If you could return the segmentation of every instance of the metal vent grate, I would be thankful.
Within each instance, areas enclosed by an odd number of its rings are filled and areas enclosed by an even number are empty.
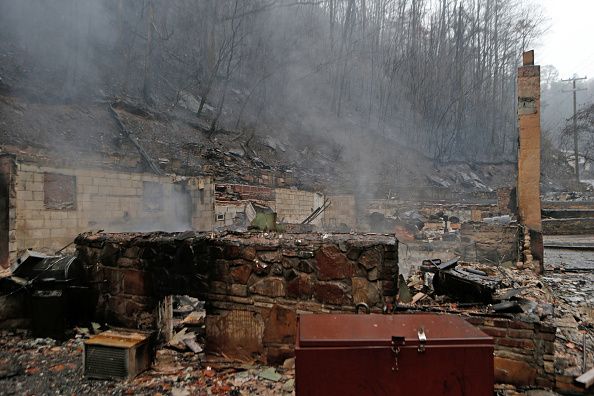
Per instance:
[[[96,345],[87,345],[85,353],[85,375],[90,377],[99,378],[128,378],[128,368],[127,359],[128,349],[126,349]]]

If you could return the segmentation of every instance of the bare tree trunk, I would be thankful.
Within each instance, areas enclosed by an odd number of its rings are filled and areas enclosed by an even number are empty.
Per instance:
[[[143,85],[142,94],[144,102],[149,105],[153,105],[154,103],[152,96],[153,82],[152,70],[153,42],[153,27],[155,18],[154,17],[154,6],[152,0],[148,0],[147,30],[147,35],[145,56]]]
[[[232,33],[230,41],[230,49],[227,61],[225,79],[222,93],[221,98],[219,102],[215,116],[211,123],[210,132],[212,133],[216,131],[217,125],[223,110],[227,93],[229,82],[231,78],[232,65],[234,58],[236,45],[237,45],[236,41],[237,31],[241,22],[241,18],[236,27],[235,23],[237,15],[239,1],[244,1],[242,0],[235,0],[234,5],[233,16],[231,20],[231,27]]]

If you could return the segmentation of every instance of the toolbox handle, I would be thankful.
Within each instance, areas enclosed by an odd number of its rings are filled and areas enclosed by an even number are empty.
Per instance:
[[[361,303],[356,304],[355,309],[355,313],[358,314],[360,313],[360,308],[363,308],[365,313],[369,315],[371,311],[369,305],[363,302],[359,302]]]
[[[423,353],[425,352],[426,338],[424,327],[423,326],[418,329],[417,334],[419,342],[418,348],[417,349],[419,353]]]

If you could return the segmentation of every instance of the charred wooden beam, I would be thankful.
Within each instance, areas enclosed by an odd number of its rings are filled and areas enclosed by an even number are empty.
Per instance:
[[[433,286],[436,293],[441,295],[445,294],[463,302],[475,302],[492,303],[492,296],[496,289],[499,283],[498,279],[473,273],[462,269],[451,269],[438,271],[433,278]]]

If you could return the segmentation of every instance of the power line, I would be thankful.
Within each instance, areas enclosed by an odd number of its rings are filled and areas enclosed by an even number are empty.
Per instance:
[[[573,92],[573,115],[574,149],[574,159],[576,180],[579,185],[580,180],[579,163],[578,131],[577,128],[577,120],[576,97],[576,91],[584,91],[587,89],[585,88],[576,89],[576,81],[588,79],[585,76],[583,77],[575,77],[568,79],[564,79],[560,81],[567,82],[572,82],[572,90],[563,90],[562,92]]]

